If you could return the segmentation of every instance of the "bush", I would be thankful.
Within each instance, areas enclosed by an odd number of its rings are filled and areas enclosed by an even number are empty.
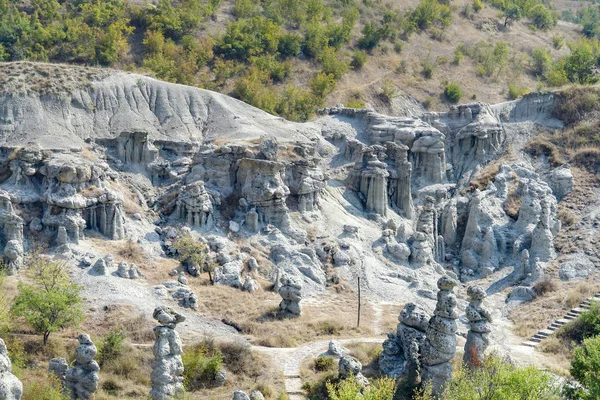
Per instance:
[[[586,400],[594,400],[600,398],[600,337],[591,337],[584,340],[581,346],[576,348],[573,353],[573,359],[571,363],[570,374],[583,385],[586,390],[578,390],[578,398]]]
[[[201,343],[185,349],[182,355],[182,359],[184,367],[184,383],[186,390],[192,391],[211,386],[214,382],[215,376],[223,367],[223,358],[221,352],[214,348],[211,343],[205,341]]]
[[[454,53],[453,63],[456,65],[460,65],[464,57],[463,53],[458,49],[456,49]]]
[[[533,289],[537,296],[542,296],[548,293],[550,293],[556,290],[557,289],[557,285],[555,281],[547,279],[543,279],[543,280],[538,281],[533,285]]]
[[[510,100],[514,100],[521,97],[529,92],[526,88],[521,88],[516,85],[512,83],[509,84],[508,92],[508,96]]]
[[[114,360],[121,356],[123,349],[123,343],[125,339],[124,333],[120,330],[113,330],[105,337],[99,347],[97,360],[100,366],[102,366],[106,363]]]
[[[474,370],[464,367],[455,372],[445,391],[439,400],[493,399],[504,400],[522,399],[535,400],[559,400],[559,384],[551,374],[542,371],[535,367],[517,367],[495,355],[491,355],[485,358],[482,368]],[[413,400],[432,400],[431,387],[426,387],[418,391]]]
[[[552,59],[549,51],[541,48],[537,48],[533,50],[531,57],[532,61],[532,70],[536,76],[545,76],[551,68],[552,64]]]
[[[402,52],[403,46],[402,42],[400,41],[398,41],[394,43],[394,51],[399,54],[400,53]]]
[[[328,74],[332,74],[338,81],[350,68],[350,63],[346,58],[333,48],[328,47],[322,51],[318,58],[318,59],[322,66],[323,73]]]
[[[361,49],[370,50],[374,49],[378,45],[382,38],[382,31],[376,27],[375,23],[371,22],[367,22],[364,27],[362,31],[362,37],[358,41],[358,45]]]
[[[372,382],[372,384],[363,389],[364,388],[352,378],[348,379],[336,384],[329,382],[326,383],[327,393],[330,400],[354,400],[358,399],[365,400],[392,400],[396,389],[396,383],[394,379],[390,378],[381,378]]]
[[[456,83],[449,83],[445,86],[444,91],[444,95],[449,102],[454,104],[459,102],[463,95],[461,87]]]
[[[482,0],[473,0],[472,7],[474,11],[474,12],[478,13],[479,12],[484,8],[484,4]]]
[[[586,339],[600,334],[600,303],[593,301],[589,309],[581,314],[576,320],[560,328],[557,333],[557,336],[568,341],[573,341],[577,343],[581,343]]]
[[[431,62],[429,58],[427,58],[421,62],[422,70],[422,74],[426,79],[430,79],[433,77],[434,71],[436,66],[434,62]]]
[[[352,57],[350,65],[355,69],[361,70],[360,69],[366,64],[368,57],[366,52],[362,51],[354,51]]]
[[[70,397],[63,393],[62,383],[52,374],[44,374],[42,375],[38,375],[34,377],[29,377],[25,380],[23,396],[24,399],[33,400],[68,400]]]
[[[558,211],[558,216],[563,226],[571,226],[573,225],[578,221],[573,213],[566,209],[562,209]]]
[[[335,89],[337,82],[333,74],[326,74],[322,72],[318,74],[313,78],[309,82],[309,86],[313,94],[319,98],[323,99]]]
[[[380,94],[382,98],[385,102],[390,103],[394,98],[398,96],[398,89],[395,84],[391,81],[387,79],[383,81]]]
[[[550,29],[556,25],[558,19],[554,12],[551,11],[544,5],[540,3],[531,8],[529,12],[529,17],[532,23],[536,28],[544,30]]]
[[[335,369],[336,363],[334,359],[330,357],[322,356],[323,357],[319,357],[314,360],[314,369],[317,371],[326,371],[333,370]]]
[[[278,51],[282,57],[286,58],[289,57],[294,57],[298,55],[301,51],[302,45],[302,38],[298,35],[294,33],[289,33],[281,36],[278,45]]]
[[[553,48],[557,50],[559,50],[563,47],[564,43],[564,37],[560,35],[554,35],[552,39],[553,41]]]

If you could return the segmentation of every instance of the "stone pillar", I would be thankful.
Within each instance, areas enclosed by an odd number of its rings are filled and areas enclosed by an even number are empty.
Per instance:
[[[553,239],[553,235],[550,229],[550,205],[545,200],[541,200],[541,211],[539,221],[532,233],[530,255],[535,258],[539,258],[540,261],[545,262],[551,261],[552,259],[556,258],[556,253],[554,249]]]
[[[480,368],[483,364],[484,354],[489,344],[489,332],[492,330],[490,324],[492,320],[489,310],[483,306],[483,300],[486,296],[485,290],[478,286],[471,286],[466,290],[469,297],[469,303],[466,309],[466,316],[469,321],[470,328],[467,336],[467,340],[464,349],[464,353],[463,362],[470,368]]]
[[[81,334],[78,338],[80,344],[75,351],[75,365],[67,371],[65,381],[66,387],[71,393],[71,400],[88,400],[92,398],[98,387],[99,375],[99,365],[94,359],[97,353],[97,349],[87,334]]]
[[[0,399],[5,400],[20,400],[23,392],[23,386],[19,379],[14,375],[12,373],[12,365],[8,355],[7,347],[2,339],[0,339]]]
[[[184,393],[183,378],[184,367],[181,356],[182,352],[182,344],[179,336],[175,329],[178,323],[185,321],[185,317],[170,308],[164,307],[157,307],[154,311],[153,318],[159,322],[160,326],[155,327],[154,331],[156,339],[153,349],[154,357],[151,376],[152,388],[150,392],[150,398],[153,400],[166,400]]]
[[[408,146],[399,146],[396,150],[396,163],[398,180],[397,181],[395,204],[401,211],[406,218],[412,219],[414,214],[414,208],[412,198],[411,186],[412,178],[412,163],[408,162],[407,154]]]
[[[298,317],[302,313],[300,302],[302,299],[302,285],[299,278],[290,276],[287,276],[282,279],[282,285],[279,291],[282,300],[279,306],[282,315],[292,317]]]
[[[430,319],[426,335],[426,339],[423,345],[422,358],[423,367],[422,378],[422,382],[431,382],[433,394],[437,399],[443,392],[447,382],[452,378],[452,366],[449,361],[454,357],[456,350],[456,333],[457,329],[456,320],[458,316],[456,309],[456,298],[452,291],[458,282],[447,276],[442,276],[437,283],[439,290],[437,297],[437,302],[433,317]]]

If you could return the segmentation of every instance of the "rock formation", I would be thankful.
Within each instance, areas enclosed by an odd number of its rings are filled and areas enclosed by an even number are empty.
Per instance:
[[[0,338],[0,399],[5,400],[20,400],[23,393],[23,385],[16,376],[12,374],[12,364],[9,358],[7,348],[3,340]]]
[[[150,392],[150,396],[152,400],[167,400],[184,392],[183,381],[183,374],[184,370],[181,356],[182,350],[182,344],[178,334],[175,330],[177,324],[186,320],[184,316],[169,308],[163,307],[157,307],[154,311],[153,318],[159,322],[160,326],[155,327],[154,331],[156,339],[153,349],[154,357],[151,376],[152,388]]]
[[[211,221],[213,210],[213,203],[209,194],[206,190],[203,181],[197,181],[181,188],[178,196],[176,212],[177,217],[185,221],[188,226],[202,227],[208,225]]]
[[[429,314],[421,307],[414,303],[409,303],[404,306],[398,317],[399,323],[395,333],[388,333],[388,339],[384,341],[383,348],[379,361],[380,370],[387,375],[394,378],[405,377],[411,384],[416,382],[421,370],[421,352],[425,338],[426,332],[430,318]]]
[[[67,361],[63,358],[54,358],[50,360],[48,372],[54,374],[63,385],[65,384],[67,372],[69,368]]]
[[[368,379],[362,374],[362,365],[359,360],[349,355],[344,355],[340,358],[338,366],[339,378],[343,380],[353,377],[355,381],[359,384],[363,386],[369,383]]]
[[[464,356],[463,360],[466,365],[472,368],[478,368],[483,365],[484,355],[485,351],[489,344],[489,333],[491,329],[490,323],[492,322],[491,315],[488,309],[483,306],[483,300],[486,296],[485,292],[481,287],[475,286],[469,286],[466,293],[469,297],[469,303],[466,309],[466,316],[469,321],[469,330],[464,350]]]
[[[70,368],[66,373],[65,381],[66,389],[70,391],[72,400],[90,400],[98,388],[99,374],[99,365],[94,359],[97,353],[97,349],[87,334],[82,334],[78,336],[79,345],[75,352],[75,362],[74,367]]]
[[[447,382],[452,378],[452,366],[450,362],[456,351],[456,338],[455,334],[457,330],[456,320],[458,317],[458,313],[456,309],[456,298],[452,290],[459,283],[447,276],[442,276],[437,283],[438,289],[437,302],[433,317],[430,319],[426,334],[426,339],[423,345],[422,352],[422,381],[431,383],[433,394],[438,397],[443,391]]]
[[[279,294],[283,298],[279,306],[280,311],[283,316],[295,317],[301,315],[302,310],[300,303],[302,299],[302,284],[298,278],[291,276],[286,276],[281,279],[281,286],[279,290]]]

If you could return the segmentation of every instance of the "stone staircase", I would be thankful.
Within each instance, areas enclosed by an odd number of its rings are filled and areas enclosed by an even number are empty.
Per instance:
[[[534,335],[533,335],[531,339],[522,343],[524,346],[535,347],[543,340],[551,335],[562,326],[576,319],[578,316],[589,308],[592,302],[600,302],[600,291],[593,296],[579,304],[578,306],[572,309],[560,319],[558,319],[553,322],[545,329],[540,331]]]

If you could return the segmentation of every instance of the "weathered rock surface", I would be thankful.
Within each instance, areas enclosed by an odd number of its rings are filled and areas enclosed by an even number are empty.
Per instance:
[[[456,307],[457,303],[456,298],[452,291],[458,282],[446,276],[442,276],[438,281],[438,291],[436,307],[434,312],[434,316],[430,319],[426,333],[426,338],[423,344],[422,353],[422,381],[431,383],[432,387],[432,391],[435,396],[439,396],[444,391],[446,384],[452,377],[452,367],[449,361],[453,358],[456,351],[456,334],[457,328],[456,321],[458,314]]]
[[[16,376],[12,374],[12,364],[9,358],[7,348],[3,340],[0,338],[0,399],[5,400],[20,400],[23,393],[23,386],[19,379]]]
[[[283,298],[279,306],[280,311],[284,316],[295,317],[301,315],[302,311],[301,305],[300,303],[302,299],[302,284],[300,280],[291,276],[286,276],[281,279],[281,286],[279,290],[279,294]]]
[[[585,279],[593,273],[596,269],[595,264],[584,254],[580,253],[576,253],[569,256],[560,263],[559,276],[561,280],[566,281]]]
[[[152,363],[152,371],[151,376],[152,388],[150,392],[150,396],[152,400],[166,400],[178,395],[184,393],[183,378],[184,366],[181,358],[182,348],[182,344],[178,334],[175,330],[177,324],[186,320],[184,316],[169,308],[161,307],[157,307],[154,311],[153,318],[159,322],[160,326],[155,327],[154,331],[156,339],[153,347],[154,359]]]
[[[66,373],[65,383],[66,387],[71,393],[71,400],[88,400],[92,398],[98,387],[99,377],[99,365],[94,359],[97,353],[97,349],[87,334],[81,334],[78,338],[80,344],[75,351],[75,362],[74,367],[69,369]]]
[[[369,384],[368,380],[362,373],[362,365],[359,360],[349,355],[345,355],[340,358],[339,362],[338,367],[339,378],[343,380],[352,377],[359,384],[363,386]]]
[[[492,322],[491,314],[489,310],[483,306],[483,300],[486,296],[485,292],[481,287],[471,286],[466,290],[469,297],[469,303],[466,309],[466,315],[469,322],[469,331],[467,335],[467,339],[464,350],[464,355],[463,360],[466,365],[472,368],[479,368],[483,366],[485,351],[489,344],[489,333],[491,329],[490,323]]]

